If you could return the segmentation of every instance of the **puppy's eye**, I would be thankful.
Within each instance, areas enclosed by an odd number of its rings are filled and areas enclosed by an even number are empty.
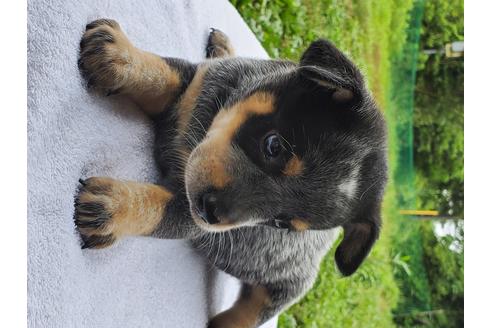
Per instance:
[[[278,156],[281,153],[282,147],[280,139],[278,135],[274,133],[267,136],[264,140],[264,151],[265,155],[269,158],[274,158]]]
[[[278,219],[274,219],[273,221],[273,225],[275,228],[282,229],[289,229],[290,227],[291,226],[287,223],[283,221]]]

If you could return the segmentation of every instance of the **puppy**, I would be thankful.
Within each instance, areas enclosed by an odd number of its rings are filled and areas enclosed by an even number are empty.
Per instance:
[[[365,86],[362,75],[352,62],[329,42],[322,40],[311,43],[298,64],[289,61],[236,58],[229,40],[222,32],[212,29],[206,50],[207,60],[197,64],[176,58],[162,58],[134,47],[115,20],[101,19],[88,24],[80,44],[79,68],[89,85],[108,94],[126,95],[155,121],[155,158],[164,177],[159,185],[116,180],[108,177],[93,177],[82,181],[75,207],[75,221],[83,241],[83,248],[104,248],[125,236],[145,236],[188,239],[218,268],[242,281],[242,290],[234,306],[211,319],[208,327],[257,327],[298,299],[313,285],[321,261],[334,236],[333,228],[343,227],[344,236],[336,251],[335,260],[342,275],[351,275],[360,265],[379,235],[382,196],[387,177],[386,130],[383,117]]]

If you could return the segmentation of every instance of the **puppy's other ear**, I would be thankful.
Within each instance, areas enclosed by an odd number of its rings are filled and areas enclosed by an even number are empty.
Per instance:
[[[380,225],[380,218],[379,213],[376,217],[360,222],[350,222],[343,226],[344,230],[344,236],[342,241],[338,247],[335,254],[335,260],[339,269],[344,276],[348,276],[354,273],[362,263],[368,254],[379,235]]]
[[[320,87],[330,94],[333,101],[340,104],[347,104],[351,105],[356,101],[360,100],[362,91],[364,87],[364,81],[360,72],[352,62],[339,50],[334,45],[328,41],[320,39],[312,43],[304,53],[300,61],[299,74],[302,79],[312,86]]]

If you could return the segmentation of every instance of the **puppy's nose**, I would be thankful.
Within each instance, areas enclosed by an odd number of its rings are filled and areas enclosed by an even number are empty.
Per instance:
[[[206,223],[210,224],[214,224],[219,223],[216,213],[217,207],[217,198],[212,192],[208,192],[201,195],[198,199],[197,205],[198,209],[198,214]]]

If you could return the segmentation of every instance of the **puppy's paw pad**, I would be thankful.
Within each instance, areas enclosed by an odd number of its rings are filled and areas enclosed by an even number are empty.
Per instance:
[[[100,19],[86,25],[86,30],[80,42],[80,50],[78,64],[79,69],[82,75],[87,82],[88,86],[103,90],[106,94],[113,94],[122,84],[122,79],[125,75],[125,69],[129,64],[130,58],[129,53],[133,47],[121,30],[119,25],[116,21],[108,19]]]
[[[81,247],[83,249],[90,248],[94,248],[98,249],[101,248],[105,248],[111,246],[116,240],[112,235],[102,236],[95,235],[89,236],[81,235],[82,241],[83,243]]]
[[[105,178],[91,178],[89,179],[80,181],[81,187],[75,201],[75,211],[74,218],[77,228],[81,235],[83,243],[82,248],[102,248],[110,246],[115,240],[113,218],[115,210],[117,207],[116,200],[112,194],[112,183],[111,179]]]
[[[212,58],[232,56],[234,55],[234,51],[232,45],[228,36],[223,32],[215,28],[211,28],[208,40],[207,48],[206,50],[207,54],[206,54],[208,58]]]

